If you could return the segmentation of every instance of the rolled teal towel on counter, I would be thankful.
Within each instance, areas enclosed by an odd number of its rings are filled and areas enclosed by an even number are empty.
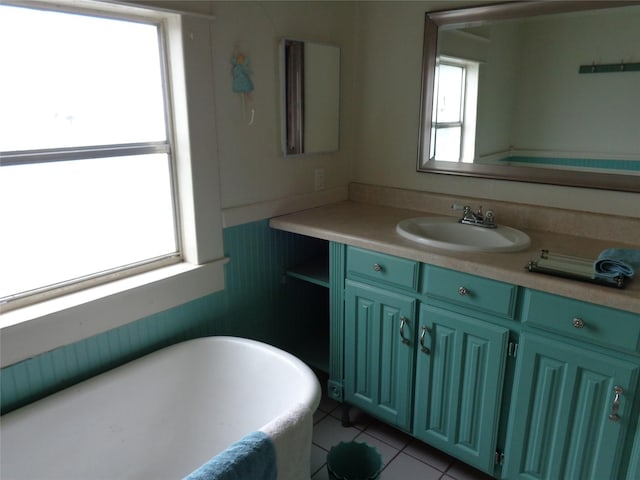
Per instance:
[[[269,436],[261,431],[256,431],[244,437],[216,456],[183,479],[188,480],[277,480],[277,471],[275,447]]]
[[[633,277],[636,269],[640,269],[640,249],[630,249],[612,248],[603,250],[594,264],[594,270],[597,275],[611,278],[622,275],[629,278]]]

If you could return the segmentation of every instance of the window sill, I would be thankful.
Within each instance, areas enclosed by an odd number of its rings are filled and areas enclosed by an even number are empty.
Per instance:
[[[4,367],[62,346],[70,344],[196,299],[223,289],[224,285],[224,265],[229,259],[224,258],[202,265],[180,263],[123,279],[4,313],[0,317],[0,367]]]

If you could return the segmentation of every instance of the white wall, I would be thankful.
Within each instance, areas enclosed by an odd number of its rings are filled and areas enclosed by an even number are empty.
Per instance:
[[[327,188],[344,187],[350,181],[451,194],[640,217],[640,195],[636,194],[420,173],[416,173],[418,145],[420,87],[424,14],[428,11],[489,3],[481,1],[421,1],[316,2],[312,1],[267,2],[159,2],[218,16],[213,29],[217,130],[219,148],[222,205],[227,211],[253,204],[313,193],[313,170],[318,167],[325,168]],[[284,158],[280,150],[279,71],[277,45],[281,36],[342,44],[342,75],[341,150],[337,154]],[[253,126],[246,125],[247,119],[243,117],[241,99],[231,91],[230,57],[236,45],[251,58],[254,73],[256,122]]]
[[[491,29],[490,44],[485,63],[480,66],[478,112],[476,132],[476,156],[490,155],[499,152],[508,150],[512,143],[513,113],[513,105],[515,101],[517,82],[515,78],[517,72],[518,52],[520,45],[520,34],[514,25],[506,23],[498,25]]]
[[[451,8],[454,2],[436,2],[418,1],[408,2],[359,2],[358,107],[358,117],[356,125],[356,143],[358,147],[353,180],[359,182],[466,196],[472,196],[597,212],[640,217],[640,195],[636,194],[470,178],[434,174],[416,173],[419,119],[420,78],[424,13],[430,10]],[[483,2],[464,2],[466,6]]]
[[[518,99],[515,115],[513,143],[517,148],[600,153],[606,155],[637,155],[640,151],[640,73],[606,74],[577,74],[580,65],[617,63],[621,60],[628,62],[640,61],[640,11],[635,8],[600,12],[596,15],[562,16],[552,21],[529,22],[523,32]]]
[[[355,6],[348,2],[213,2],[213,9],[216,19],[213,34],[217,125],[222,184],[221,191],[223,209],[312,192],[314,188],[314,168],[324,168],[326,188],[346,186],[350,178],[350,160],[354,153],[354,137],[348,128],[353,122],[354,106],[352,86],[355,70],[349,60],[354,57],[354,40]],[[281,150],[280,105],[280,73],[279,41],[284,36],[305,40],[342,45],[342,101],[341,147],[338,153],[292,157],[284,157]],[[252,95],[255,108],[255,123],[250,126],[242,110],[242,98],[231,91],[230,57],[236,47],[250,57],[255,89]]]
[[[352,2],[296,1],[152,1],[136,0],[140,2],[177,10],[216,16],[211,30],[214,77],[216,131],[220,169],[220,193],[225,225],[227,226],[346,197],[347,186],[352,177],[351,167],[355,149],[355,136],[351,130],[355,111],[354,84],[356,68],[353,62],[356,44],[356,4]],[[279,43],[282,37],[333,44],[341,46],[341,98],[340,151],[333,153],[285,157],[281,148],[281,99]],[[237,51],[246,55],[250,62],[254,90],[243,106],[242,95],[232,92],[231,57]],[[314,192],[314,172],[318,167],[325,170],[325,191]],[[248,126],[251,108],[255,108],[254,124]]]

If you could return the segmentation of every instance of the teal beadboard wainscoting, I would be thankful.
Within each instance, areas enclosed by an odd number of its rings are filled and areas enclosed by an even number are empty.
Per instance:
[[[231,259],[225,267],[225,290],[139,320],[96,336],[53,350],[2,369],[0,373],[0,393],[2,414],[158,349],[188,339],[210,335],[236,335],[255,339],[286,348],[297,343],[297,336],[308,329],[309,317],[326,314],[322,308],[310,308],[310,305],[324,305],[323,290],[286,277],[284,273],[289,266],[294,265],[326,248],[325,242],[310,238],[270,229],[267,220],[226,228],[224,234],[225,255]]]

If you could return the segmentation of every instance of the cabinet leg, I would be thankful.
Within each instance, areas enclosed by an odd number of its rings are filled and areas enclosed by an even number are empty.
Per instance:
[[[341,420],[341,425],[346,428],[352,426],[351,424],[350,417],[350,410],[351,406],[345,402],[342,403]]]

